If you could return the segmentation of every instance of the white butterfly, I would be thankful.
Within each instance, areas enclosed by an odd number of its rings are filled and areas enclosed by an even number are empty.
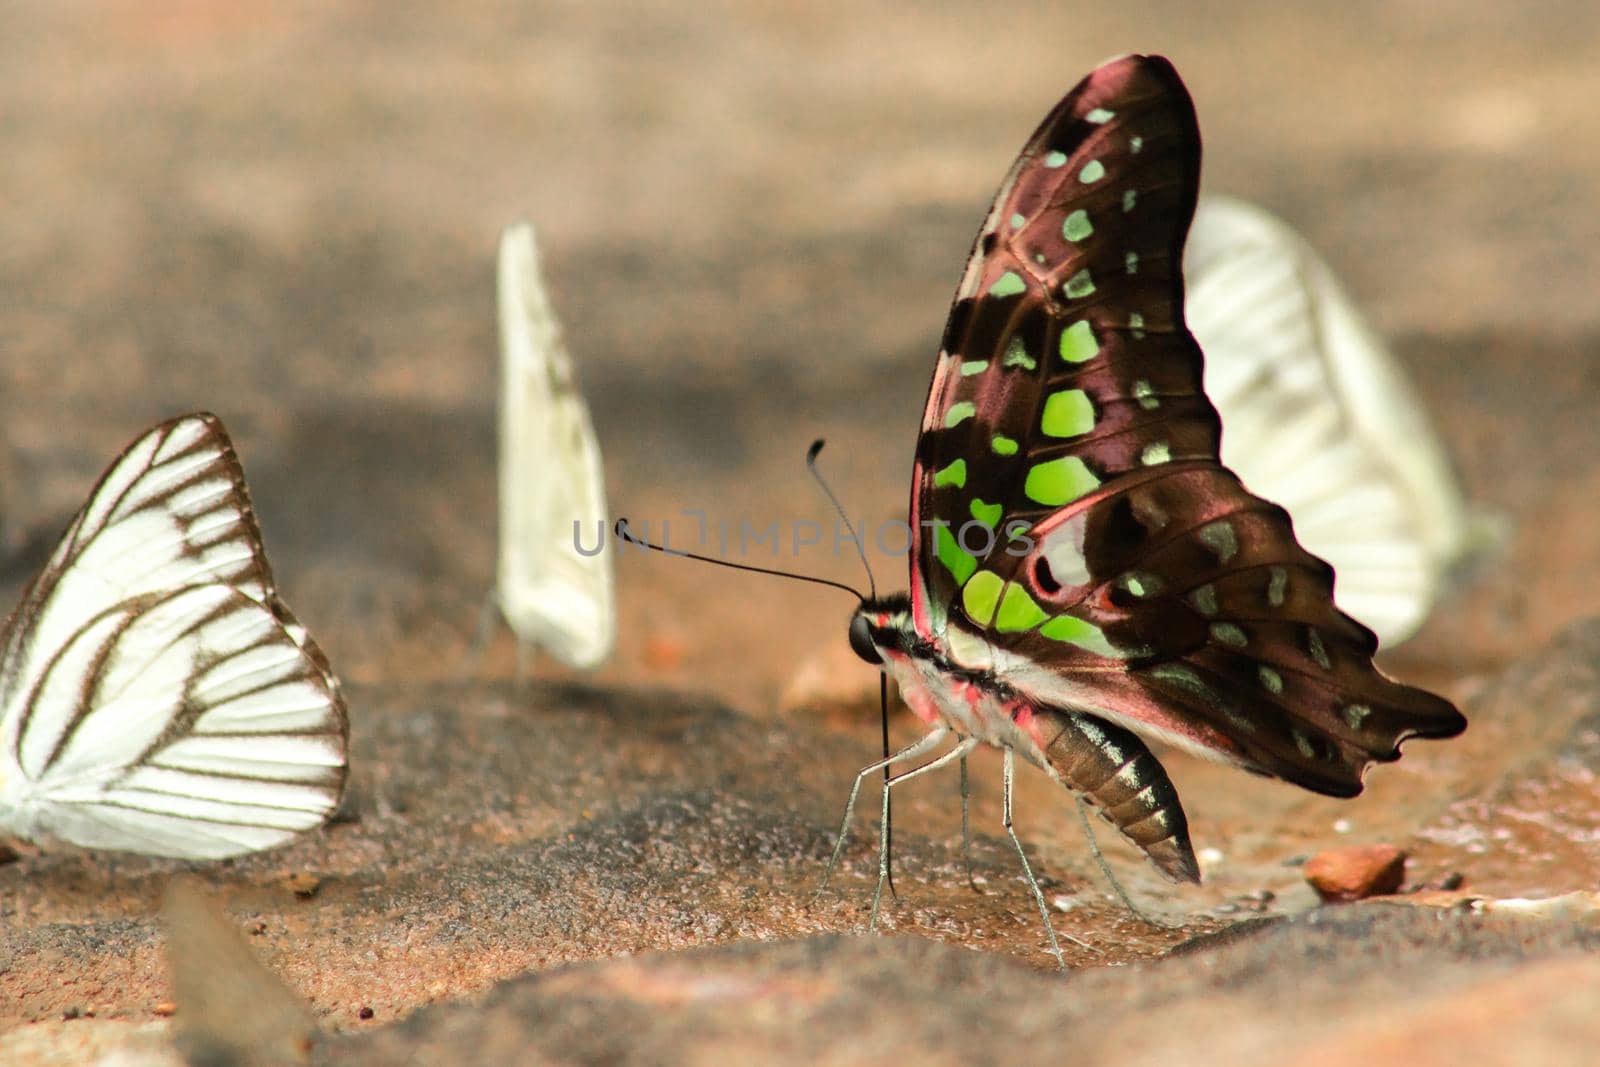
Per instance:
[[[1206,196],[1199,203],[1184,257],[1187,322],[1205,353],[1205,389],[1223,418],[1222,457],[1252,492],[1286,507],[1304,547],[1335,566],[1335,601],[1391,645],[1410,636],[1427,616],[1448,569],[1472,547],[1479,534],[1422,405],[1396,362],[1319,256],[1291,229],[1259,208],[1230,198]]]
[[[0,830],[33,840],[193,859],[216,859],[274,846],[323,822],[339,802],[346,778],[347,720],[339,685],[321,651],[277,596],[239,464],[220,420],[207,413],[166,421],[136,440],[108,469],[7,622],[0,638]]]
[[[498,296],[502,365],[499,437],[499,557],[494,600],[517,638],[519,657],[526,645],[539,645],[568,665],[591,669],[607,659],[614,645],[616,629],[611,552],[599,551],[608,532],[601,457],[589,413],[576,384],[571,362],[542,279],[533,227],[524,223],[506,229],[499,248]]]

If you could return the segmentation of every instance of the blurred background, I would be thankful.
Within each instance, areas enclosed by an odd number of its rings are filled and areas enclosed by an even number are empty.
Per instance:
[[[815,436],[848,507],[871,524],[904,516],[913,441],[947,304],[987,201],[1025,136],[1061,93],[1104,57],[1134,50],[1168,54],[1191,86],[1205,138],[1205,188],[1251,198],[1284,217],[1324,253],[1412,371],[1473,498],[1511,518],[1512,539],[1400,654],[1409,674],[1459,689],[1598,604],[1593,416],[1600,226],[1593,59],[1600,9],[1578,2],[1544,5],[1537,17],[1491,2],[997,4],[350,3],[173,2],[6,4],[0,46],[0,352],[4,519],[13,544],[54,535],[115,451],[155,420],[195,407],[217,411],[234,431],[284,592],[347,677],[357,681],[450,675],[493,572],[496,349],[491,262],[499,228],[523,217],[540,227],[550,280],[601,436],[614,512],[656,520],[703,508],[712,523],[829,521],[801,461]],[[604,677],[699,687],[756,711],[773,703],[804,654],[842,641],[850,603],[836,593],[629,553],[620,567],[622,646]],[[784,546],[784,564],[857,581],[853,559]],[[904,558],[878,559],[880,585],[904,587]]]

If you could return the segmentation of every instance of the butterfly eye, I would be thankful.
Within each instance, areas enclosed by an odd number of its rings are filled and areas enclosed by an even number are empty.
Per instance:
[[[868,620],[865,615],[857,614],[851,620],[849,631],[849,639],[852,650],[865,662],[875,665],[881,665],[882,658],[872,639]]]

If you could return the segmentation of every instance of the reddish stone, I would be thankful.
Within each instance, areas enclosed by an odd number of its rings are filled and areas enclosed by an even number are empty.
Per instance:
[[[1336,903],[1348,902],[1396,892],[1403,883],[1407,854],[1395,846],[1379,844],[1331,849],[1318,854],[1306,863],[1303,871],[1305,879],[1325,902]]]
[[[686,649],[684,642],[673,637],[662,635],[655,635],[645,640],[642,649],[642,658],[647,668],[654,672],[669,672],[678,669],[682,664],[685,657]]]

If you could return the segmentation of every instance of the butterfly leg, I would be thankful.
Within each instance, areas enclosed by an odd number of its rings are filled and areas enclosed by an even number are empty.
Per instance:
[[[460,673],[461,680],[470,681],[480,673],[486,653],[494,635],[494,628],[500,613],[499,601],[496,593],[491,590],[486,596],[480,608],[477,626],[473,637],[463,658]]]
[[[979,742],[976,737],[962,738],[955,748],[922,766],[893,777],[886,783],[883,793],[883,820],[879,826],[887,828],[890,792],[892,787],[928,772],[938,769],[957,759],[964,763],[967,755]],[[884,887],[888,880],[889,866],[888,836],[880,831],[879,868],[879,881],[874,894],[869,922],[869,931],[875,929]]]
[[[1004,750],[1003,771],[1003,824],[1019,858],[1025,878],[1039,910],[1048,938],[1051,954],[1055,957],[1059,970],[1067,969],[1049,914],[1048,907],[1032,871],[1022,845],[1014,831],[1012,812],[1014,753],[1008,746]],[[1068,934],[1068,939],[1086,949],[1091,947]]]
[[[970,794],[968,760],[967,756],[963,755],[960,762],[961,819],[962,825],[962,852],[969,884],[973,891],[980,894],[984,892],[976,882],[971,857],[971,842],[969,812]]]
[[[1172,929],[1170,925],[1154,918],[1135,905],[1130,896],[1112,871],[1099,848],[1088,813],[1087,801],[1080,795],[1075,795],[1076,808],[1080,822],[1085,833],[1090,853],[1115,894],[1132,915],[1145,924],[1162,929]]]
[[[861,785],[867,776],[892,764],[917,757],[937,746],[949,733],[948,727],[939,726],[914,743],[885,759],[874,763],[861,770],[856,777],[848,798],[842,823],[834,848],[826,866],[821,884],[812,896],[811,902],[813,905],[825,890],[840,858],[847,839],[849,828]]]

